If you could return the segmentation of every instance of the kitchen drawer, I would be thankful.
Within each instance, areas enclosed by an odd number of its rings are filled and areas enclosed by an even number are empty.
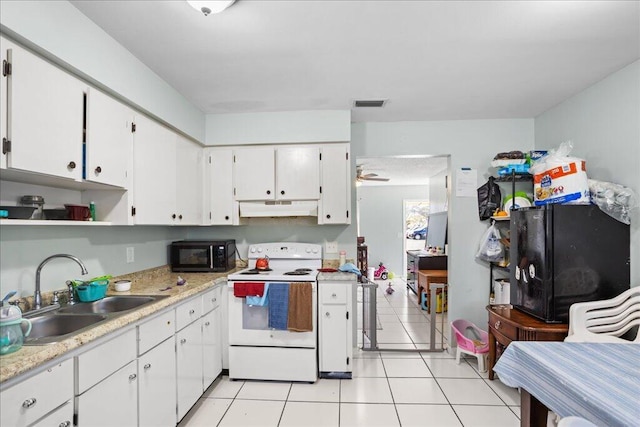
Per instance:
[[[493,336],[494,336],[496,341],[501,345],[505,347],[507,347],[513,340],[510,338],[497,331],[493,328],[491,328]]]
[[[171,336],[176,332],[175,319],[175,310],[171,310],[138,326],[138,355],[141,355]]]
[[[518,340],[518,328],[515,326],[502,320],[495,316],[490,313],[489,316],[489,326],[496,332],[502,335],[511,340]]]
[[[321,304],[346,304],[347,300],[347,292],[352,290],[350,284],[327,284],[323,283],[319,285],[321,289]]]
[[[78,395],[82,393],[128,363],[136,358],[136,330],[132,329],[127,332],[76,357],[76,380],[77,384],[76,393]]]
[[[213,289],[205,293],[202,297],[202,304],[203,306],[202,313],[205,314],[211,311],[220,305],[221,299],[222,286],[218,285]]]
[[[202,314],[202,302],[201,298],[195,298],[182,304],[176,308],[176,331],[180,330],[194,321],[200,318]]]
[[[0,425],[5,426],[20,427],[29,425],[66,402],[73,399],[73,359],[68,359],[5,390],[0,393],[0,406],[1,410]]]
[[[68,401],[62,406],[58,408],[30,427],[49,427],[53,426],[62,427],[69,427],[73,426],[73,421],[74,409],[72,401]]]

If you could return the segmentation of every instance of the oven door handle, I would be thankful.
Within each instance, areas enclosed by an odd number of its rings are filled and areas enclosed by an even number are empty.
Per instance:
[[[213,245],[210,245],[209,250],[210,248],[210,269],[212,269],[213,271],[214,265],[213,249]]]

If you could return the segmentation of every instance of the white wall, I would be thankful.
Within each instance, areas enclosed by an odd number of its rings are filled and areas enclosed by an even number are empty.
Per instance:
[[[80,75],[125,97],[129,102],[201,142],[205,139],[205,118],[203,113],[190,103],[180,94],[122,46],[67,1],[1,1],[0,6],[0,22],[3,33],[16,38],[18,42],[34,44],[50,56],[52,55],[77,71]]]
[[[206,144],[211,146],[222,145],[266,144],[288,143],[345,142],[350,141],[351,131],[351,115],[350,110],[318,110],[316,111],[297,111],[235,114],[211,114],[206,116]]]
[[[464,167],[469,167],[478,171],[478,185],[482,184],[493,170],[488,166],[495,153],[518,149],[524,151],[534,149],[533,119],[511,119],[507,120],[484,120],[462,121],[374,123],[357,123],[352,126],[351,152],[353,159],[360,157],[379,157],[416,154],[427,155],[451,155],[452,188],[456,188],[456,170]],[[454,193],[449,202],[449,319],[465,318],[480,326],[485,325],[487,316],[485,307],[488,303],[489,291],[489,270],[486,264],[474,260],[479,240],[488,225],[478,219],[476,197],[456,197]],[[348,231],[355,243],[356,229],[354,224]]]
[[[589,178],[621,184],[631,188],[640,196],[640,60],[613,74],[535,118],[535,145],[537,149],[555,148],[564,140],[572,140],[574,147],[572,155],[585,159]],[[634,209],[631,226],[631,286],[640,286],[640,209]]]
[[[387,269],[399,277],[404,276],[406,269],[404,262],[403,247],[405,236],[405,226],[403,212],[404,200],[415,199],[429,200],[429,186],[392,186],[363,186],[357,187],[357,196],[359,203],[360,235],[365,237],[365,242],[368,248],[369,267],[377,267],[379,262],[383,262]]]
[[[440,212],[448,209],[449,197],[450,173],[451,175],[450,169],[445,169],[440,173],[429,178],[429,200],[430,204],[429,207],[430,213]]]

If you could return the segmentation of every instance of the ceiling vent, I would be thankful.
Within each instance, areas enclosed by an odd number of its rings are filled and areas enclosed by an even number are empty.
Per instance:
[[[358,108],[361,107],[366,107],[381,108],[385,105],[386,101],[387,100],[355,100],[354,103],[354,107]]]

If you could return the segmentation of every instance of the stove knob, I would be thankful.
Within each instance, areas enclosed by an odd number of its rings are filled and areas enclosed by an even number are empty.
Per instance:
[[[251,253],[255,253],[256,251],[255,247],[251,247],[250,250]]]
[[[264,250],[260,247],[257,249],[258,253],[262,253],[263,251]]]
[[[306,253],[311,253],[311,249],[310,248],[306,248]]]
[[[318,253],[318,249],[317,248],[313,248],[313,250],[312,250],[314,254]]]

